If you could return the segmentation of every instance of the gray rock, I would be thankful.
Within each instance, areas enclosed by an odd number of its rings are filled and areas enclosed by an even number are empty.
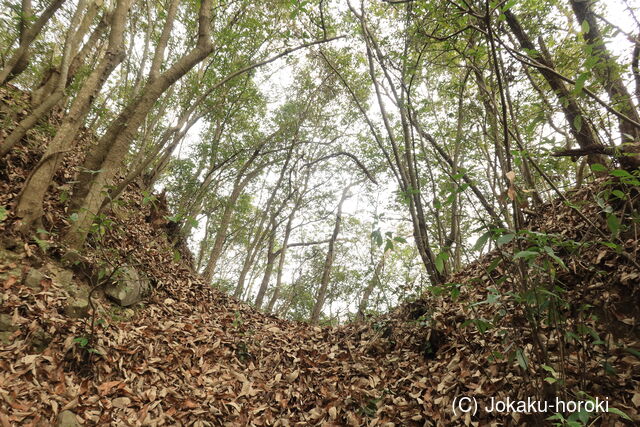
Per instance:
[[[0,314],[0,331],[5,332],[12,332],[18,329],[18,326],[17,326],[13,324],[11,315],[7,314]]]
[[[13,340],[12,337],[13,333],[11,332],[0,332],[0,343],[7,346],[11,344]]]
[[[89,303],[87,299],[80,297],[71,297],[68,301],[68,303],[65,309],[65,313],[70,317],[75,318],[81,318],[88,317],[89,313]]]
[[[48,346],[52,340],[52,337],[41,328],[39,328],[33,332],[30,339],[30,343],[32,347],[36,353],[42,353]]]
[[[32,267],[27,275],[24,281],[25,286],[33,289],[38,290],[42,289],[41,281],[44,279],[44,275],[38,270]]]
[[[64,254],[62,258],[62,262],[65,267],[70,267],[79,263],[82,261],[82,258],[78,252],[74,250],[69,250]]]
[[[150,283],[148,279],[131,267],[121,267],[117,273],[112,276],[111,283],[107,284],[104,289],[104,293],[118,304],[125,307],[132,305],[142,300],[142,298],[149,294],[150,290]]]
[[[0,245],[0,265],[2,265],[4,271],[0,272],[0,286],[6,281],[11,279],[13,281],[19,281],[22,275],[22,271],[20,267],[20,255],[12,251],[4,249]]]
[[[72,412],[68,410],[64,410],[59,414],[57,423],[57,427],[81,427],[77,420],[76,415]]]
[[[73,283],[73,272],[67,269],[61,268],[52,263],[46,265],[49,275],[54,283],[55,284],[61,287],[66,288],[70,287]]]

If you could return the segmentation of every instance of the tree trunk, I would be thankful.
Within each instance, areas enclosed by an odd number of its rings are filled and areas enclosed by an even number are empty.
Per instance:
[[[566,86],[562,79],[557,76],[552,70],[555,70],[555,65],[549,55],[540,53],[522,27],[517,17],[509,10],[504,12],[508,26],[522,47],[530,52],[532,57],[546,68],[539,68],[540,72],[558,98],[566,120],[569,126],[571,133],[578,143],[581,148],[585,149],[588,147],[604,147],[597,136],[597,133],[588,120],[582,120],[583,112],[574,96]],[[589,164],[601,164],[605,165],[608,163],[606,157],[600,154],[590,154],[588,157]]]
[[[64,97],[71,56],[73,55],[74,41],[76,34],[75,28],[79,25],[81,16],[86,6],[86,0],[80,0],[78,3],[65,38],[59,73],[56,86],[53,92],[46,97],[30,114],[21,121],[7,138],[0,144],[0,158],[9,152],[9,150],[25,136],[27,132],[35,126],[41,118],[51,111],[59,102]]]
[[[317,324],[319,320],[326,298],[331,275],[332,266],[334,261],[335,253],[335,244],[340,231],[342,216],[342,206],[349,196],[349,191],[352,185],[348,185],[343,191],[338,205],[335,223],[333,232],[329,242],[328,248],[316,297],[315,303],[311,313],[310,322],[312,324]]]
[[[44,197],[53,177],[65,152],[71,150],[74,144],[77,133],[96,95],[104,84],[107,78],[114,69],[123,59],[123,35],[127,15],[130,5],[130,0],[119,0],[113,13],[107,51],[98,65],[90,75],[75,98],[68,113],[53,139],[48,145],[43,157],[32,171],[26,181],[16,206],[16,215],[22,219],[23,230],[31,229],[35,223],[40,221]]]
[[[265,233],[259,229],[258,232],[249,247],[242,266],[234,292],[234,297],[239,298],[241,297],[245,289],[244,288],[246,277],[250,270],[257,256],[260,251],[260,245],[264,239]]]
[[[210,19],[212,0],[202,0],[199,13],[199,32],[196,46],[156,79],[146,84],[139,93],[109,126],[103,137],[87,156],[78,179],[70,205],[72,211],[77,213],[78,219],[71,226],[64,239],[71,248],[78,249],[84,244],[94,217],[102,206],[105,197],[103,193],[106,186],[110,184],[126,155],[133,137],[155,103],[166,90],[210,54],[214,49],[210,36]]]
[[[580,25],[584,27],[587,23],[588,30],[584,35],[585,40],[593,49],[592,54],[599,57],[601,61],[593,67],[594,74],[599,78],[611,101],[619,110],[623,114],[635,122],[640,122],[640,117],[633,103],[631,95],[623,82],[616,63],[607,49],[592,9],[592,0],[569,0]],[[619,130],[623,145],[622,150],[624,154],[618,159],[624,167],[631,170],[640,167],[640,128],[634,124],[618,116]]]
[[[158,41],[151,64],[149,74],[149,80],[153,81],[159,76],[161,67],[164,61],[164,56],[168,41],[172,31],[179,1],[180,0],[169,0],[169,4],[167,10],[167,14],[161,35]]]
[[[228,229],[237,200],[248,183],[259,174],[262,168],[258,168],[247,175],[246,177],[242,178],[242,174],[247,170],[251,162],[247,162],[238,174],[231,194],[225,206],[218,228],[211,253],[203,274],[203,277],[206,283],[210,284],[218,261],[222,253],[223,245],[226,239]]]
[[[381,283],[380,279],[380,275],[384,267],[385,261],[388,255],[392,251],[388,249],[384,251],[382,256],[376,265],[372,277],[364,291],[359,305],[356,320],[361,321],[363,320],[369,305],[369,301],[370,297],[373,292]]]
[[[267,247],[267,257],[265,269],[261,283],[256,296],[255,305],[257,309],[261,308],[271,277],[276,259],[278,255],[274,250],[277,227],[277,222],[272,221],[269,240]]]
[[[71,47],[70,51],[73,52],[74,56],[69,65],[65,87],[68,87],[74,76],[78,68],[77,61],[80,59],[78,50],[83,38],[88,31],[93,22],[98,10],[98,5],[92,0],[88,9],[84,15],[78,29],[74,34],[71,43]],[[45,73],[44,77],[39,85],[31,91],[31,102],[33,106],[40,105],[58,86],[61,70],[52,65]],[[88,41],[94,45],[96,41],[94,37],[90,37]],[[101,19],[102,32],[106,27],[106,23]]]
[[[22,2],[23,10],[23,16],[21,20],[21,27],[19,45],[0,71],[0,87],[8,81],[14,78],[27,68],[29,61],[29,48],[34,39],[39,35],[44,26],[57,10],[61,7],[65,0],[53,0],[36,21],[31,25],[27,26],[27,22],[31,16],[31,1],[27,0]]]
[[[285,227],[285,233],[283,239],[282,247],[280,250],[280,255],[277,274],[276,283],[272,296],[269,301],[266,311],[268,313],[272,313],[274,307],[279,297],[282,284],[282,277],[285,264],[285,257],[292,228],[294,218],[297,211],[301,205],[303,197],[306,192],[308,185],[310,174],[307,174],[302,190],[297,198],[293,208],[290,214]]]

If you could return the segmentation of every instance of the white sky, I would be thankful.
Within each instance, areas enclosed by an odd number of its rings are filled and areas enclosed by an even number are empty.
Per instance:
[[[260,69],[256,75],[256,81],[260,82],[259,86],[268,99],[269,111],[273,112],[287,99],[284,95],[293,82],[294,75],[292,66],[287,63],[286,59],[281,59],[266,67]],[[366,190],[362,187],[353,189],[354,196],[347,200],[343,208],[345,215],[355,217],[365,222],[372,222],[374,212],[382,207],[371,205],[370,197],[365,197]],[[636,33],[637,29],[631,15],[626,11],[623,0],[610,0],[606,1],[607,11],[606,15],[609,20],[627,31]],[[621,55],[627,60],[631,53],[631,45],[624,34],[619,33],[608,44],[609,49],[616,55]],[[396,182],[387,182],[377,188],[374,199],[385,201],[395,198]],[[186,147],[199,141],[198,135],[203,129],[202,124],[194,126],[185,143]],[[291,264],[287,266],[284,276],[284,283],[291,282],[296,265]],[[382,221],[381,225],[384,230],[396,230],[398,224],[396,220]],[[350,303],[342,302],[334,303],[331,311],[344,310],[349,304],[353,310],[355,302]],[[299,61],[304,61],[306,52],[300,51],[294,54]],[[194,236],[194,240],[199,240],[204,236],[201,228]],[[332,224],[326,224],[322,233],[329,235]],[[341,192],[341,188],[336,187],[334,192],[336,201]],[[254,293],[256,285],[262,279],[260,274],[254,280]],[[294,234],[291,241],[299,241]],[[376,111],[372,111],[372,117],[377,117]],[[183,155],[188,155],[189,149],[183,151]],[[273,285],[275,278],[275,272],[271,280]],[[298,230],[298,236],[305,234]],[[341,41],[341,45],[349,41]],[[329,210],[336,206],[328,206]]]

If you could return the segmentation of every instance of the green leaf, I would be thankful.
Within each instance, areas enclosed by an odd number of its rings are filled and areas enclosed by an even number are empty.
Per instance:
[[[512,8],[517,2],[517,0],[510,0],[502,6],[502,11],[505,12]]]
[[[620,190],[615,189],[615,190],[612,191],[612,194],[618,198],[622,200],[625,200],[627,197],[625,193]]]
[[[594,164],[590,166],[590,169],[595,172],[603,172],[607,171],[607,168],[601,164]]]
[[[0,206],[0,222],[4,221],[8,217],[8,213],[7,209],[3,206]]]
[[[584,66],[585,68],[589,70],[593,68],[598,62],[598,60],[599,60],[597,56],[589,56],[587,60],[585,61]]]
[[[557,420],[562,422],[566,421],[564,417],[561,413],[557,413],[545,419],[548,420]],[[558,425],[556,424],[555,424],[553,425]]]
[[[386,242],[384,250],[385,252],[389,250],[393,250],[393,244],[392,240],[387,239]]]
[[[449,259],[449,254],[445,251],[439,253],[436,257],[435,262],[435,266],[439,273],[443,273],[445,265],[445,261]]]
[[[491,323],[481,319],[471,319],[464,322],[463,321],[462,327],[467,326],[471,324],[474,324],[480,333],[483,333],[492,328],[493,326]]]
[[[375,243],[378,247],[382,246],[383,242],[383,238],[382,237],[381,232],[379,229],[374,231],[371,234],[371,236]]]
[[[580,115],[576,115],[573,121],[573,124],[577,132],[580,132],[582,125],[582,118]]]
[[[637,350],[632,348],[624,348],[624,352],[625,351],[633,355],[637,358],[640,359],[640,351]]]
[[[452,287],[450,293],[450,295],[453,301],[455,301],[459,296],[461,292],[459,287]]]
[[[501,246],[511,241],[516,236],[513,234],[504,234],[498,238],[496,242],[497,246]]]
[[[588,413],[583,407],[581,410],[572,414],[569,418],[571,420],[576,420],[576,418],[579,422],[578,425],[581,426],[587,425],[590,415],[589,411]]]
[[[608,214],[607,217],[607,224],[609,229],[614,236],[617,235],[620,229],[620,222],[616,215],[612,214]]]
[[[539,254],[539,252],[532,251],[528,250],[524,250],[515,254],[513,258],[515,259],[524,258],[528,258],[537,257]]]
[[[527,369],[528,363],[526,357],[523,352],[519,349],[516,352],[516,358],[518,362],[518,363],[522,369]]]
[[[487,269],[487,273],[489,273],[493,272],[498,265],[502,262],[502,258],[495,258],[488,267]]]
[[[562,267],[566,270],[568,270],[566,266],[562,260],[556,255],[552,248],[548,246],[544,246],[544,248],[543,248],[548,255],[553,259]]]
[[[610,172],[610,175],[617,177],[626,178],[633,178],[633,176],[628,172],[624,170],[618,169],[617,169]]]
[[[609,409],[608,407],[608,412],[611,413],[618,415],[624,419],[629,420],[627,421],[632,421],[632,420],[627,414],[620,410],[614,407],[610,407]]]
[[[78,344],[82,347],[85,347],[88,343],[88,339],[85,337],[77,337],[72,341]]]
[[[584,87],[585,83],[587,79],[590,75],[590,72],[586,71],[586,72],[581,73],[576,80],[574,88],[574,93],[579,95],[582,91]]]
[[[483,248],[486,243],[490,237],[491,235],[491,231],[488,231],[481,235],[471,250],[478,251]]]
[[[444,289],[442,287],[438,286],[430,286],[428,289],[428,291],[432,293],[435,296],[439,296],[443,294],[444,293]]]
[[[582,22],[581,27],[581,32],[584,33],[588,33],[590,29],[590,27],[588,22],[586,19]]]

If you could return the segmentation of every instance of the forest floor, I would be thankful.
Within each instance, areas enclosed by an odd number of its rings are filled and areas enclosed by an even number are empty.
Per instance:
[[[614,413],[593,414],[589,421],[599,425],[631,425],[640,423],[640,339],[638,329],[640,272],[620,252],[602,245],[584,245],[576,255],[551,244],[567,267],[557,272],[557,279],[567,285],[562,309],[570,329],[580,320],[592,338],[572,341],[555,339],[556,328],[542,324],[536,336],[548,352],[548,364],[537,363],[533,333],[520,304],[511,296],[518,285],[509,262],[496,263],[512,250],[513,240],[473,263],[449,280],[453,285],[440,295],[428,293],[388,314],[339,327],[316,327],[267,315],[203,283],[190,266],[188,253],[170,243],[171,223],[160,221],[135,184],[123,196],[124,203],[108,212],[109,226],[100,242],[94,241],[80,264],[72,268],[63,265],[58,234],[66,223],[62,197],[77,165],[78,154],[70,152],[47,201],[45,224],[49,237],[26,241],[14,234],[11,207],[26,176],[43,148],[21,147],[0,162],[0,205],[8,209],[0,221],[0,286],[3,339],[0,343],[0,425],[184,425],[388,425],[539,425],[556,411],[543,414],[489,413],[484,409],[492,400],[520,399],[578,401],[589,397],[603,399],[631,420]],[[69,300],[68,281],[83,287],[92,286],[85,269],[103,265],[115,254],[128,255],[154,283],[154,292],[133,310],[121,309],[97,297],[95,335],[91,336],[91,310],[86,318],[67,317]],[[585,218],[559,200],[543,205],[530,220],[528,229],[582,242],[593,241],[597,235],[585,217],[608,233],[606,222],[594,200],[601,181],[570,194],[570,200],[579,206]],[[455,410],[454,404],[462,397],[475,398],[481,408],[474,414]],[[630,234],[620,246],[638,262],[637,240]],[[35,286],[27,280],[33,270],[45,271]]]

